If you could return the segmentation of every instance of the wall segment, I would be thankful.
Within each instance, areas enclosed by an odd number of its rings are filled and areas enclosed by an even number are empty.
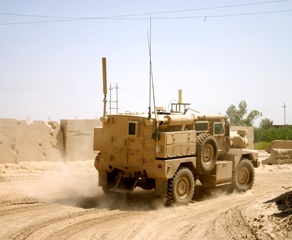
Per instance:
[[[0,163],[15,163],[31,161],[72,161],[93,159],[96,154],[93,150],[93,137],[94,127],[100,126],[101,124],[99,120],[92,119],[88,120],[61,120],[61,124],[54,121],[47,122],[41,121],[36,121],[30,122],[22,120],[19,121],[14,119],[0,119]]]

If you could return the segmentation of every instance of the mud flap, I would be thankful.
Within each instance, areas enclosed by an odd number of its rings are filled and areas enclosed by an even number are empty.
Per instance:
[[[107,185],[107,181],[108,183],[107,178],[108,180],[108,175],[106,171],[98,171],[99,180],[98,185],[102,187],[106,187]]]
[[[168,186],[168,180],[166,179],[155,179],[155,194],[158,195],[163,196],[167,196]]]

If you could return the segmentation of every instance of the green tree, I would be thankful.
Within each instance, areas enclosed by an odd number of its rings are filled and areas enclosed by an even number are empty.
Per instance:
[[[254,110],[249,113],[247,111],[247,105],[245,101],[243,99],[239,104],[237,109],[235,105],[230,105],[226,112],[227,115],[230,121],[231,125],[238,126],[252,126],[254,122],[254,120],[258,118],[262,115],[258,110]]]
[[[266,129],[272,126],[273,125],[273,121],[267,118],[263,119],[262,119],[260,123],[260,127]]]

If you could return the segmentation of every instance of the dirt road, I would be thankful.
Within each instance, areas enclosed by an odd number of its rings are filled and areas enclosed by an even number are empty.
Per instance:
[[[18,165],[6,164],[0,166],[0,239],[159,239],[292,239],[292,215],[285,202],[285,194],[292,190],[292,165],[262,166],[256,170],[256,177],[253,189],[243,194],[233,193],[228,195],[224,188],[206,189],[198,186],[195,193],[194,203],[184,206],[165,206],[163,198],[155,197],[154,192],[137,190],[127,198],[123,196],[110,199],[105,197],[97,185],[98,181],[97,174],[92,165],[93,161],[61,163],[23,163]]]

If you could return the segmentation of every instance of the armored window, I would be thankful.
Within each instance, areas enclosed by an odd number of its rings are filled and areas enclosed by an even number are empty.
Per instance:
[[[195,125],[195,130],[198,132],[204,132],[208,131],[208,122],[196,122]]]
[[[214,123],[214,135],[224,135],[224,130],[223,125],[220,121],[220,123]]]
[[[137,136],[137,130],[138,122],[136,121],[129,121],[128,124],[128,135],[131,136]]]

